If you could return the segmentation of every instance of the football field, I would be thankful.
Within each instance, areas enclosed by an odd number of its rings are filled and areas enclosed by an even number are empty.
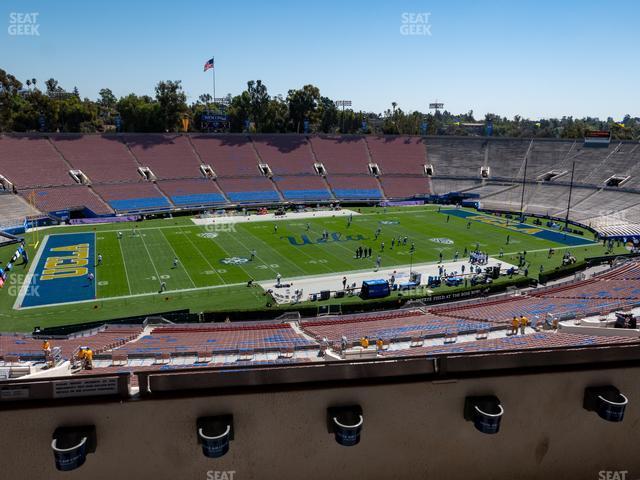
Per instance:
[[[58,317],[75,305],[82,310],[85,303],[103,311],[97,317],[108,317],[107,309],[122,317],[123,311],[149,313],[178,307],[212,309],[223,306],[232,308],[234,301],[239,309],[264,305],[263,292],[245,288],[249,278],[257,281],[273,279],[280,274],[284,280],[315,275],[341,274],[356,271],[374,271],[376,260],[380,255],[382,268],[429,262],[450,261],[477,247],[495,257],[503,251],[505,262],[517,264],[517,254],[526,249],[532,275],[538,273],[540,264],[546,269],[559,265],[563,250],[570,250],[577,258],[603,254],[603,246],[594,243],[592,234],[566,235],[554,229],[482,214],[469,210],[425,206],[399,209],[365,208],[351,216],[301,217],[264,221],[254,216],[251,221],[225,224],[197,225],[189,216],[142,222],[75,227],[55,227],[41,232],[38,248],[30,252],[31,261],[28,267],[16,266],[9,283],[16,285],[14,298],[2,299],[9,292],[0,290],[0,317],[23,314]],[[357,247],[372,248],[372,257],[356,258]],[[162,282],[165,301],[176,300],[170,306],[157,303]],[[547,258],[550,247],[559,250],[553,258]],[[73,269],[78,261],[83,263],[83,268]],[[200,301],[189,303],[190,298],[198,297]],[[89,271],[95,276],[91,281],[88,277]],[[85,260],[74,260],[79,255]],[[125,305],[136,306],[126,310]]]

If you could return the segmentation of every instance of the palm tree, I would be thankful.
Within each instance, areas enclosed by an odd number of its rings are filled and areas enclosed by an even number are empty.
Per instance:
[[[29,79],[27,79],[26,82],[27,87],[30,89],[31,84],[31,80]]]
[[[31,84],[34,86],[34,90],[36,88],[36,84],[37,82],[35,78],[32,78],[31,80]]]

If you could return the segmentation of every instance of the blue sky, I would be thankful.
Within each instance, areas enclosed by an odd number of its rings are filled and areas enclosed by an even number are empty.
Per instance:
[[[394,101],[405,110],[426,110],[428,102],[439,99],[449,111],[460,113],[472,109],[477,116],[492,112],[511,117],[516,114],[531,118],[568,115],[622,118],[625,113],[640,117],[638,41],[640,1],[624,0],[614,2],[559,0],[487,1],[459,0],[445,1],[405,0],[241,1],[139,1],[0,0],[0,67],[22,79],[36,77],[40,83],[52,76],[68,89],[78,86],[81,95],[96,99],[99,89],[109,86],[118,96],[131,92],[150,95],[157,80],[180,79],[191,101],[212,89],[211,72],[202,73],[203,62],[216,55],[216,95],[241,92],[249,79],[263,79],[272,94],[283,94],[310,82],[319,87],[322,94],[334,99],[352,99],[354,109],[381,112]],[[38,12],[39,36],[9,36],[11,13]],[[429,13],[428,25],[431,35],[402,35],[403,13]],[[416,24],[425,18],[413,18]]]

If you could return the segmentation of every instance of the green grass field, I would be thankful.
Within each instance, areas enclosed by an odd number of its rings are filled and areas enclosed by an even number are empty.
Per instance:
[[[52,228],[38,232],[41,241],[48,234],[94,231],[96,235],[96,252],[104,256],[103,264],[96,268],[97,299],[90,302],[14,310],[16,290],[28,270],[18,265],[12,272],[4,289],[0,290],[0,331],[30,331],[34,325],[49,326],[84,322],[189,308],[193,312],[203,311],[257,309],[265,306],[265,298],[260,288],[246,288],[248,278],[259,280],[273,279],[278,272],[285,278],[345,272],[372,268],[380,243],[386,242],[381,267],[408,265],[410,261],[409,247],[390,249],[392,238],[407,236],[415,245],[414,263],[437,262],[441,252],[445,260],[451,260],[457,250],[461,256],[465,247],[471,250],[478,243],[483,251],[495,256],[504,248],[506,262],[517,263],[517,253],[527,249],[530,276],[537,276],[541,264],[546,271],[560,265],[563,249],[569,249],[578,259],[605,254],[601,244],[570,247],[499,226],[473,220],[469,229],[466,219],[439,213],[436,206],[397,209],[363,208],[362,215],[355,215],[349,228],[345,217],[333,217],[304,220],[297,219],[237,224],[232,228],[214,230],[210,227],[196,226],[188,216],[127,224]],[[371,259],[355,259],[354,252],[359,245],[372,246],[374,253]],[[249,257],[252,250],[258,252],[255,260],[241,264],[224,264],[224,259]],[[339,234],[339,241],[317,242],[324,230]],[[0,260],[6,261],[15,247],[0,248]],[[160,280],[167,282],[167,293],[158,294]],[[454,244],[435,243],[434,238],[449,238]],[[560,250],[550,259],[547,253],[550,246]],[[380,226],[382,233],[374,242],[374,232]],[[312,243],[300,245],[305,234]],[[173,268],[173,257],[179,258],[178,266]],[[29,249],[30,258],[34,258],[36,251]],[[118,240],[118,231],[123,232],[123,238]],[[31,243],[31,234],[27,234],[27,242]],[[588,231],[584,238],[592,239]],[[626,251],[621,246],[616,252]]]

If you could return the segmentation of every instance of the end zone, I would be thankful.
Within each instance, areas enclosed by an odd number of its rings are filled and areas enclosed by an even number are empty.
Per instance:
[[[95,266],[95,233],[84,233],[56,234],[45,237],[24,281],[14,305],[14,309],[46,306],[85,300],[95,299],[96,295]],[[91,273],[93,280],[88,280]]]

